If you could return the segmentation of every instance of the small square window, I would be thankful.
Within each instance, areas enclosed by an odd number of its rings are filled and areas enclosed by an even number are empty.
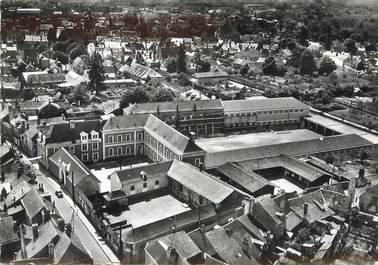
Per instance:
[[[133,191],[135,190],[135,186],[133,184],[131,187],[130,185],[130,190]]]
[[[147,183],[143,183],[143,188],[147,188]]]
[[[159,185],[159,180],[155,180],[155,185]]]

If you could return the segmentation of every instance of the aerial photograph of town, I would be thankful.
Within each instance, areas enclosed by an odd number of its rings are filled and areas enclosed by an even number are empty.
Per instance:
[[[81,265],[198,265],[378,265],[378,0],[1,0],[0,101],[0,265],[76,264]]]

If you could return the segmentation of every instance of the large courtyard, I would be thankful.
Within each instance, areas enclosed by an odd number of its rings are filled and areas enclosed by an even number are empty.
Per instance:
[[[257,133],[252,133],[240,135],[234,135],[221,137],[209,138],[199,138],[196,142],[200,147],[209,153],[221,152],[231,150],[270,145],[306,140],[317,139],[322,137],[321,135],[310,130],[306,129],[299,129],[295,130],[281,131],[276,131]]]

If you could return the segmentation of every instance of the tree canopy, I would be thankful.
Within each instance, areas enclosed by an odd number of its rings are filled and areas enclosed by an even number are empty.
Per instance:
[[[330,58],[330,57],[326,56],[321,60],[319,67],[319,74],[321,75],[326,74],[327,76],[333,72],[333,71],[337,69],[336,63]]]
[[[316,69],[316,64],[314,55],[311,51],[306,49],[302,53],[299,61],[300,67],[300,73],[303,75],[312,75],[313,73]]]

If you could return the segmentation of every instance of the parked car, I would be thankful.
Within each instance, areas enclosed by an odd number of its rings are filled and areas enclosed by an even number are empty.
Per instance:
[[[56,191],[55,194],[58,198],[62,198],[63,196],[63,195],[62,191],[58,190],[60,191]]]

